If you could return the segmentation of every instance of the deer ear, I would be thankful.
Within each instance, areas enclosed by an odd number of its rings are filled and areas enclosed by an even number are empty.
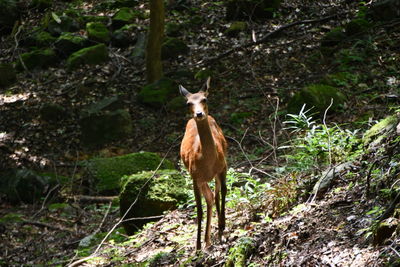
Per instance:
[[[208,90],[210,87],[210,83],[211,77],[208,77],[207,81],[206,82],[202,87],[200,91],[206,92],[205,93],[207,97],[208,94]]]
[[[190,93],[190,92],[181,85],[179,85],[179,90],[182,96],[186,97],[191,94]]]

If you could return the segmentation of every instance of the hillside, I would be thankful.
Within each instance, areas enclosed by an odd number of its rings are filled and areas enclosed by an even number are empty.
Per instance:
[[[165,7],[165,41],[163,47],[164,78],[155,84],[146,85],[145,43],[149,22],[149,6],[147,1],[121,0],[93,1],[0,0],[0,233],[0,266],[357,266],[396,266],[400,263],[399,226],[399,130],[398,124],[400,76],[399,54],[400,22],[398,1],[332,1],[328,3],[303,0],[276,1],[274,7],[249,10],[239,4],[232,9],[231,1],[167,1]],[[217,217],[212,218],[212,248],[195,252],[196,212],[190,177],[179,160],[179,147],[188,117],[184,98],[179,95],[178,84],[196,92],[211,75],[207,108],[223,130],[228,142],[227,223],[222,242],[217,241]],[[146,180],[176,196],[173,209],[155,215],[145,212],[141,222],[135,221],[133,235],[127,235],[124,198],[135,199],[126,186],[132,178]],[[169,177],[179,177],[179,182],[168,184]]]

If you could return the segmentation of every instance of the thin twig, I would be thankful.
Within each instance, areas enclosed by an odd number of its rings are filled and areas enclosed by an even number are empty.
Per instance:
[[[327,108],[324,113],[323,122],[324,127],[328,137],[328,148],[329,162],[329,166],[333,165],[332,164],[331,144],[331,140],[330,133],[328,130],[328,128],[326,122],[326,118],[328,110],[332,107],[333,103],[333,98],[331,98],[331,100],[330,104]]]

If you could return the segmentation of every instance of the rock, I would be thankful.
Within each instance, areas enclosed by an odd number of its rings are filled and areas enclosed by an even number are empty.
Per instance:
[[[181,112],[186,109],[186,105],[184,100],[183,100],[181,96],[177,96],[173,98],[169,101],[166,106],[168,110],[173,112],[176,111],[180,113]]]
[[[139,62],[137,63],[141,63],[144,61],[145,57],[146,36],[146,34],[142,32],[140,32],[137,37],[137,41],[136,42],[133,50],[132,55],[133,60]]]
[[[183,28],[184,28],[182,24],[174,23],[175,22],[170,22],[165,25],[165,30],[166,36],[173,37],[177,37],[181,36],[183,32]]]
[[[169,100],[178,95],[178,84],[174,81],[168,78],[163,78],[159,80],[142,88],[138,95],[138,100],[143,103],[155,107],[160,107],[168,102]]]
[[[330,47],[335,46],[346,40],[347,37],[343,28],[341,27],[337,27],[333,29],[325,34],[321,41],[321,47]]]
[[[142,152],[138,153],[133,153],[121,156],[105,158],[98,158],[92,159],[85,163],[90,176],[93,178],[94,184],[94,188],[101,193],[106,192],[118,192],[121,185],[120,181],[123,176],[135,174],[144,171],[151,171],[156,169],[163,159],[155,153],[147,152]],[[174,169],[174,165],[168,160],[164,160],[159,169]]]
[[[238,35],[240,34],[238,33],[245,31],[247,28],[247,23],[242,21],[236,21],[232,22],[228,29],[225,30],[224,34],[230,37],[234,37]]]
[[[86,28],[89,39],[90,39],[96,42],[105,43],[109,43],[111,38],[110,33],[106,26],[103,24],[99,22],[89,22],[88,24],[87,22]]]
[[[371,25],[367,20],[359,18],[360,19],[355,19],[351,21],[345,25],[345,31],[346,35],[351,36],[361,34],[367,31],[371,26]]]
[[[133,23],[138,16],[140,15],[131,8],[123,7],[116,12],[112,18],[112,25],[114,29],[117,29],[125,25]]]
[[[13,27],[15,23],[19,18],[20,15],[19,10],[17,5],[17,1],[13,0],[0,0],[0,23],[1,27],[0,30],[0,34],[3,33],[7,33],[12,30]]]
[[[21,43],[25,46],[48,47],[51,46],[56,40],[56,38],[54,37],[49,33],[45,31],[39,31],[30,36],[25,40]]]
[[[353,166],[352,162],[347,162],[340,164],[329,169],[323,172],[322,173],[320,178],[314,186],[312,194],[319,196],[323,195],[331,186],[335,178],[342,172],[349,169]]]
[[[347,98],[336,88],[328,85],[320,84],[313,84],[304,88],[298,92],[290,99],[287,107],[288,113],[293,114],[298,114],[304,104],[306,104],[306,109],[313,107],[312,112],[316,112],[320,115],[323,115],[325,111],[331,103],[331,99],[333,99],[333,103],[328,112],[335,112],[340,110],[343,106]]]
[[[25,69],[25,67],[29,70],[35,69],[38,68],[44,68],[48,67],[57,63],[57,58],[58,60],[56,53],[51,49],[39,49],[31,52],[21,54],[19,60],[18,60],[16,65],[16,69],[21,71]]]
[[[362,139],[362,141],[365,147],[369,146],[369,149],[373,149],[379,147],[382,142],[393,132],[395,131],[398,121],[398,120],[397,116],[393,115],[387,117],[376,124],[366,131]]]
[[[17,203],[21,202],[28,203],[33,203],[39,200],[40,198],[45,196],[47,191],[51,188],[51,184],[55,184],[50,177],[39,174],[31,170],[27,169],[9,169],[0,173],[0,195],[4,195],[9,202],[13,203]]]
[[[56,122],[60,121],[64,118],[66,117],[67,113],[65,109],[65,108],[58,104],[54,103],[45,103],[41,106],[40,111],[41,118],[45,121],[50,122]]]
[[[85,48],[73,53],[74,54],[70,55],[67,61],[66,65],[69,70],[72,70],[77,68],[85,64],[91,64],[89,65],[99,64],[105,62],[108,58],[108,52],[107,47],[103,44],[97,44],[99,45],[92,46]]]
[[[178,58],[178,56],[186,54],[190,51],[189,47],[187,46],[185,42],[177,38],[171,37],[167,37],[163,43],[161,48],[162,52],[162,58],[163,60],[170,59],[174,59]]]
[[[136,41],[136,37],[133,33],[133,30],[137,28],[136,27],[135,25],[126,25],[113,32],[111,36],[111,41],[113,45],[113,46],[120,47],[126,47],[132,44]]]
[[[132,132],[132,123],[130,115],[128,111],[121,109],[113,111],[107,111],[95,113],[83,117],[79,120],[79,124],[81,128],[82,135],[81,137],[82,145],[88,147],[98,147],[119,139],[123,139],[129,137]]]
[[[386,219],[379,223],[379,224],[375,231],[373,239],[373,245],[375,246],[379,246],[384,244],[385,240],[389,239],[393,234],[399,226],[400,222],[400,220],[396,218],[391,217]]]
[[[145,217],[161,215],[166,211],[176,209],[179,202],[185,201],[188,197],[185,179],[177,170],[158,170],[154,176],[152,171],[135,174],[129,176],[125,176],[122,181],[122,190],[120,196],[120,212],[122,217],[127,212],[131,205],[138,198],[136,202],[127,214],[126,219],[131,219],[137,217]],[[124,228],[129,235],[133,234],[146,223],[153,220],[142,220],[133,220],[123,223]]]
[[[46,9],[51,7],[53,1],[51,0],[32,0],[30,6],[39,10],[40,11],[44,11]]]
[[[247,260],[252,251],[256,248],[256,243],[254,239],[253,238],[244,236],[240,238],[234,246],[230,250],[229,248],[229,253],[226,261],[225,264],[226,267],[243,267],[247,266],[246,263]]]
[[[235,20],[248,20],[249,18],[255,20],[260,19],[258,20],[273,18],[274,13],[276,9],[280,7],[281,0],[229,0],[225,2],[226,10],[226,18],[228,21]]]
[[[72,32],[78,30],[79,30],[80,27],[78,22],[70,17],[65,15],[62,15],[58,17],[59,21],[56,21],[53,16],[49,19],[47,27],[48,31],[54,36],[59,36],[61,33],[66,32]]]
[[[89,45],[89,41],[85,38],[82,36],[78,34],[68,33],[62,33],[54,44],[57,50],[61,55],[66,57],[79,50]]]
[[[85,25],[90,22],[95,22],[104,23],[102,24],[107,25],[109,21],[109,17],[105,16],[98,16],[90,15],[86,15],[81,17]]]
[[[387,21],[400,18],[400,2],[397,0],[384,0],[382,1],[376,2],[372,4],[367,13],[367,17],[369,17],[377,21]]]
[[[16,72],[12,65],[13,64],[5,63],[4,64],[0,64],[0,88],[3,88],[8,86],[12,84],[16,81]]]

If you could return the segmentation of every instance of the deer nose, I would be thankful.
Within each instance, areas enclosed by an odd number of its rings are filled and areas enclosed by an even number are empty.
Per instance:
[[[196,117],[199,118],[203,117],[204,115],[204,113],[202,112],[196,112]]]

